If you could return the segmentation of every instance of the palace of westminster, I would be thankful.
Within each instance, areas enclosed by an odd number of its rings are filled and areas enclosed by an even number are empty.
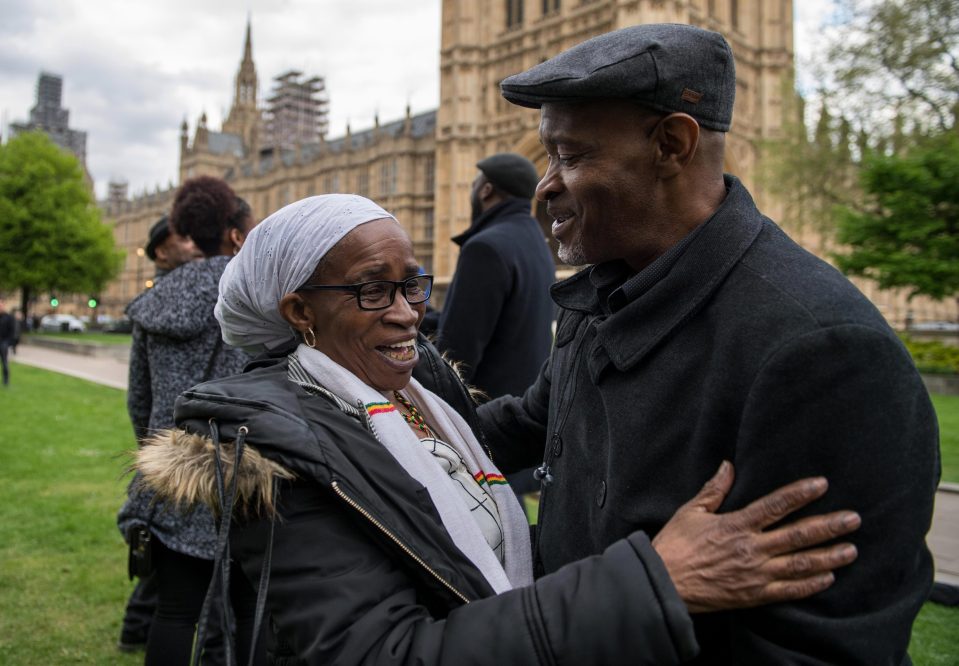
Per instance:
[[[764,211],[776,220],[782,207],[763,192],[757,180],[761,141],[777,137],[783,129],[794,65],[792,0],[549,0],[442,0],[439,108],[386,122],[376,119],[372,127],[327,138],[327,99],[323,79],[293,71],[275,76],[270,98],[260,101],[249,23],[239,69],[235,78],[232,105],[219,131],[207,126],[205,114],[199,118],[191,135],[185,120],[180,135],[179,181],[205,174],[224,177],[260,219],[299,198],[331,192],[352,192],[367,196],[394,214],[412,237],[417,258],[426,271],[436,275],[436,301],[440,302],[456,265],[456,247],[449,239],[470,225],[470,189],[478,161],[491,153],[511,151],[526,155],[544,174],[547,158],[538,138],[538,112],[509,104],[500,96],[498,83],[508,75],[520,72],[594,35],[638,23],[681,22],[719,31],[728,39],[737,62],[737,86],[734,120],[727,142],[726,170],[742,179]],[[120,276],[101,295],[101,312],[118,316],[133,297],[152,285],[153,267],[142,251],[150,226],[172,207],[174,188],[129,198],[124,184],[111,183],[103,208],[105,222],[113,226],[117,243],[127,255]],[[917,321],[952,318],[953,306],[917,298],[907,304],[904,293],[881,291],[870,281],[854,280],[895,326],[902,326],[908,315]],[[809,250],[823,255],[821,239],[813,232],[788,231]],[[547,241],[554,245],[543,205],[533,206]],[[572,271],[557,260],[558,275]]]

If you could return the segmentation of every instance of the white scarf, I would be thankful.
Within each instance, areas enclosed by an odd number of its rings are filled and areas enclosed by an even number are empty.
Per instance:
[[[421,411],[432,429],[460,454],[474,478],[479,478],[497,506],[503,525],[505,544],[503,566],[490,547],[448,475],[419,442],[389,398],[369,386],[320,351],[301,344],[295,353],[302,367],[324,387],[352,406],[361,401],[370,417],[376,437],[407,472],[427,489],[446,529],[456,546],[479,570],[497,593],[532,583],[531,551],[528,524],[518,501],[503,477],[485,454],[466,422],[444,401],[413,379],[402,391]]]

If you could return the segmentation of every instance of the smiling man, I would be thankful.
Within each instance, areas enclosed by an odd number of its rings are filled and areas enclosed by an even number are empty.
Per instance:
[[[741,181],[723,172],[725,134],[731,126],[736,79],[732,52],[721,35],[685,25],[640,25],[596,37],[501,83],[507,101],[540,110],[540,137],[550,164],[535,193],[548,207],[563,261],[588,267],[550,290],[560,312],[554,349],[536,384],[521,398],[501,398],[480,409],[498,464],[506,471],[539,461],[542,492],[534,563],[541,574],[602,550],[636,528],[654,535],[724,459],[733,460],[738,479],[723,508],[734,509],[792,479],[821,474],[831,481],[829,496],[808,511],[854,509],[863,516],[862,528],[852,539],[860,555],[855,565],[838,573],[835,585],[811,599],[748,610],[695,615],[700,664],[906,664],[911,625],[932,583],[932,563],[924,543],[938,474],[937,426],[929,398],[906,350],[872,304],[836,270],[798,246],[758,210]]]

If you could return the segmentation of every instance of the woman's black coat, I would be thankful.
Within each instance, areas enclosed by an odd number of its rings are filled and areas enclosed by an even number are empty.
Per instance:
[[[637,533],[615,543],[602,554],[573,564],[526,587],[495,596],[481,574],[454,546],[424,488],[407,474],[372,435],[366,422],[341,410],[332,401],[289,381],[287,360],[273,360],[238,376],[200,385],[181,396],[176,409],[177,424],[186,429],[158,438],[160,469],[170,486],[163,491],[174,500],[191,501],[199,494],[215,505],[218,501],[198,488],[213,488],[213,438],[232,443],[243,431],[246,445],[239,477],[240,494],[229,539],[234,564],[256,589],[266,555],[272,553],[266,608],[280,658],[286,650],[307,664],[678,664],[696,654],[691,621],[664,568],[645,536]],[[422,378],[445,395],[457,409],[470,411],[468,395],[429,345],[421,340]],[[275,520],[266,511],[256,518],[254,505],[270,498],[272,482],[279,482]],[[162,486],[164,481],[147,473],[148,482]]]

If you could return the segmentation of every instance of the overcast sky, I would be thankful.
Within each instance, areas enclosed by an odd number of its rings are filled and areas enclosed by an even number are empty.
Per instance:
[[[102,198],[110,179],[127,180],[133,195],[177,180],[179,124],[186,118],[192,133],[200,113],[206,111],[210,128],[218,128],[232,101],[234,77],[241,57],[248,12],[252,19],[253,53],[258,75],[261,100],[269,93],[273,77],[292,68],[325,78],[330,101],[330,137],[342,136],[348,121],[356,131],[370,127],[377,111],[382,123],[402,117],[408,103],[414,113],[436,108],[439,95],[440,0],[249,0],[245,4],[212,0],[165,0],[161,2],[132,2],[128,0],[4,0],[0,25],[0,113],[5,140],[9,123],[28,119],[40,70],[63,76],[63,106],[69,109],[71,128],[87,131],[87,164]],[[795,44],[800,77],[832,6],[832,0],[796,0]]]

